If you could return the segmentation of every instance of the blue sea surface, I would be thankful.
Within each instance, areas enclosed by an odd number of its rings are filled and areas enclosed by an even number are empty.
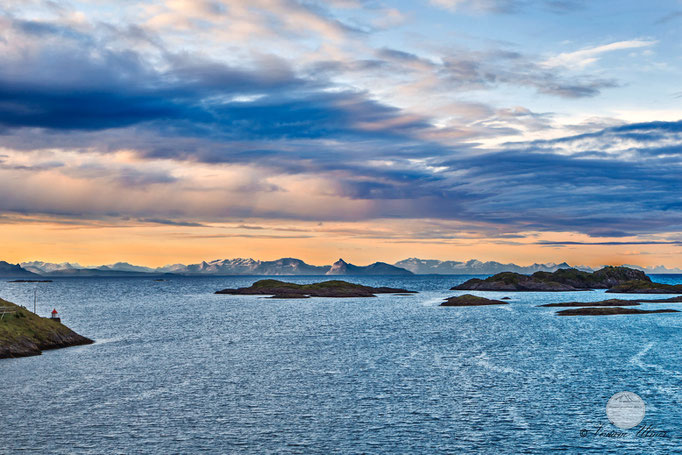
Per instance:
[[[256,277],[176,277],[160,283],[148,278],[63,278],[40,284],[0,283],[0,297],[32,308],[33,290],[38,288],[38,312],[45,316],[55,307],[70,328],[97,341],[92,345],[44,352],[42,356],[1,360],[0,453],[5,454],[342,453],[485,453],[494,454],[563,452],[568,454],[681,453],[682,441],[682,313],[591,317],[558,317],[555,308],[541,308],[536,305],[553,302],[612,298],[635,299],[642,296],[606,294],[602,291],[550,293],[470,292],[492,298],[510,296],[509,305],[480,307],[438,307],[445,297],[466,293],[447,290],[469,276],[345,277],[350,282],[416,289],[418,295],[381,295],[375,298],[278,300],[254,296],[214,295],[217,289],[250,285]],[[625,390],[637,393],[647,405],[643,425],[659,433],[656,437],[637,437],[638,426],[619,439],[605,436],[618,429],[609,423],[604,408],[611,395]],[[651,304],[637,308],[682,308],[682,303]],[[655,280],[682,284],[682,276],[656,276]],[[299,283],[320,281],[320,277],[286,277]]]

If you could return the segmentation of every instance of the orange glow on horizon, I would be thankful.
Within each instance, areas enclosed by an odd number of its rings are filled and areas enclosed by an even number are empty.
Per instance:
[[[415,220],[344,223],[277,222],[262,223],[259,227],[246,222],[200,226],[182,226],[135,223],[124,224],[103,222],[66,224],[47,220],[18,221],[0,226],[0,243],[4,246],[0,260],[15,263],[37,260],[49,262],[77,262],[86,267],[121,262],[153,267],[176,263],[188,263],[240,257],[269,260],[293,256],[315,265],[331,264],[339,258],[360,265],[381,261],[391,263],[411,257],[463,261],[471,259],[526,265],[538,262],[567,262],[571,265],[585,265],[590,266],[632,264],[643,266],[665,265],[670,268],[682,266],[679,262],[680,247],[673,245],[637,245],[637,249],[621,245],[537,245],[538,241],[577,241],[594,242],[608,239],[594,239],[583,235],[563,233],[531,233],[513,241],[485,238],[471,238],[453,239],[400,237],[396,230],[403,222],[406,227]]]

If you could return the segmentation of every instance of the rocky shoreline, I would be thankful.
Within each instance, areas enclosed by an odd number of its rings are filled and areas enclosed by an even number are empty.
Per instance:
[[[42,351],[81,345],[90,344],[94,341],[78,334],[59,322],[51,319],[38,316],[24,308],[7,301],[0,299],[0,305],[3,309],[3,314],[0,320],[0,359],[40,355]]]

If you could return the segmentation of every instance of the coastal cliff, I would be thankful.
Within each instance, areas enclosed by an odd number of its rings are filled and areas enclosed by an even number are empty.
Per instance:
[[[94,343],[91,339],[81,336],[57,321],[41,317],[24,308],[7,301],[0,299],[0,358],[7,358],[40,355],[43,350],[54,349]]]

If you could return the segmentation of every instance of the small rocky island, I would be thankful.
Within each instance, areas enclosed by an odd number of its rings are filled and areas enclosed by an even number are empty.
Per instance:
[[[627,306],[637,306],[641,304],[634,300],[612,299],[607,300],[591,302],[566,302],[545,304],[538,306],[545,307],[604,307]]]
[[[605,292],[612,293],[623,293],[646,294],[682,294],[682,285],[672,285],[660,283],[656,283],[649,280],[636,280],[624,282],[610,288]]]
[[[595,289],[608,289],[608,292],[639,293],[682,293],[682,285],[670,285],[654,283],[644,272],[626,267],[619,267],[607,266],[595,272],[586,272],[571,268],[558,270],[554,272],[537,272],[531,275],[525,275],[512,272],[505,272],[497,274],[485,279],[474,278],[452,288],[452,290],[512,291],[523,292],[542,292],[585,291]]]
[[[19,279],[15,280],[7,281],[10,283],[50,283],[54,281],[52,280],[41,280],[23,279]]]
[[[459,296],[447,298],[445,302],[441,303],[440,306],[473,306],[496,305],[506,305],[509,303],[499,300],[489,299],[469,294]]]
[[[615,315],[640,314],[671,313],[679,312],[678,310],[670,309],[648,310],[643,310],[631,308],[615,307],[582,307],[580,308],[576,308],[564,310],[557,312],[557,315],[562,316],[592,316]]]
[[[229,289],[225,289],[215,292],[215,294],[244,295],[267,295],[276,298],[293,298],[298,299],[302,298],[317,297],[349,298],[356,297],[376,297],[376,294],[411,294],[417,292],[402,289],[383,287],[371,287],[347,282],[339,280],[334,280],[310,284],[300,284],[292,283],[271,279],[266,279],[255,282],[252,286],[247,288]]]
[[[644,300],[640,299],[634,300],[613,299],[591,302],[565,302],[540,305],[542,307],[573,307],[570,309],[557,312],[557,315],[564,316],[593,316],[608,315],[631,314],[673,313],[679,311],[674,309],[644,310],[629,308],[622,308],[628,306],[638,306],[642,303],[678,303],[682,302],[682,297],[673,297],[666,299],[650,299]]]
[[[7,301],[0,299],[0,358],[7,358],[40,355],[43,350],[54,349],[94,343],[91,339],[81,336],[56,320],[41,317],[24,308]]]
[[[664,299],[639,299],[633,300],[611,299],[593,302],[570,302],[552,303],[539,306],[543,307],[586,307],[590,306],[594,307],[621,306],[636,306],[642,303],[682,303],[682,296],[681,296]]]

